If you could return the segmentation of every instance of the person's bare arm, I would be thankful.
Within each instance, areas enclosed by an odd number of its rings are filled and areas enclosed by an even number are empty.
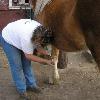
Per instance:
[[[40,48],[37,48],[37,51],[42,54],[47,55],[49,55],[48,51],[42,48],[43,47],[38,47]]]
[[[44,59],[39,57],[32,54],[27,54],[25,53],[26,58],[32,61],[44,64],[53,65],[53,62],[50,60]]]

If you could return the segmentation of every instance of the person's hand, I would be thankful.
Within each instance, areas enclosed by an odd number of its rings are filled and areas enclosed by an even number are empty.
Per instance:
[[[51,66],[54,66],[54,61],[50,60],[46,60],[46,63]]]

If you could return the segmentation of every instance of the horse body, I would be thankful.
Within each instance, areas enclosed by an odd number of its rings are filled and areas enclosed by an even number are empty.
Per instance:
[[[77,20],[74,15],[74,12],[76,4],[75,0],[71,0],[71,3],[70,0],[52,0],[51,3],[46,6],[45,7],[42,12],[37,15],[36,18],[37,20],[45,26],[51,28],[53,32],[54,38],[55,36],[54,46],[58,48],[59,49],[67,51],[74,51],[79,50],[83,48],[84,48],[85,44],[84,38],[80,27],[77,22]]]
[[[55,60],[55,69],[54,67],[56,74],[56,79],[60,77],[57,76],[59,76],[57,70],[57,66],[59,53],[59,49],[62,50],[66,50],[64,51],[70,52],[78,50],[81,50],[85,48],[87,44],[92,54],[99,66],[100,66],[100,44],[99,46],[100,38],[100,4],[100,0],[51,0],[51,3],[50,3],[44,7],[43,11],[37,14],[36,16],[36,20],[43,24],[43,25],[52,29],[54,37],[55,37],[53,47],[53,51],[52,55]],[[34,4],[33,5],[33,9],[36,5],[36,0]]]
[[[78,0],[76,8],[76,14],[81,26],[82,30],[83,30],[86,42],[86,43],[92,54],[94,58],[98,65],[99,70],[100,68],[100,43],[99,45],[100,41],[100,0]]]

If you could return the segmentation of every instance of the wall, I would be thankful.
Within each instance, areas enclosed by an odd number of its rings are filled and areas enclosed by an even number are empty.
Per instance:
[[[9,0],[0,0],[0,33],[4,27],[5,26],[10,22],[14,21],[18,19],[25,18],[25,11],[21,10],[9,10],[8,6],[9,8]]]

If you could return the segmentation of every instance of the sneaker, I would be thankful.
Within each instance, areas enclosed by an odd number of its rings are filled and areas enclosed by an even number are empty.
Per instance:
[[[22,93],[19,93],[20,97],[24,100],[31,100],[29,96],[28,96],[26,92]]]
[[[27,90],[30,91],[34,92],[35,93],[42,93],[41,89],[38,87],[27,87]]]

